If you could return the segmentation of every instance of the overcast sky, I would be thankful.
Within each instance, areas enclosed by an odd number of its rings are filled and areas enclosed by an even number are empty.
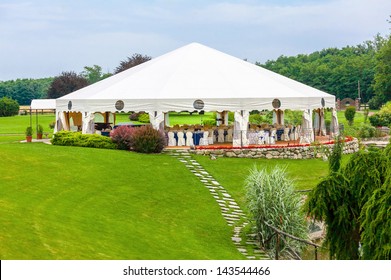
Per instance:
[[[100,65],[105,72],[111,72],[118,66],[120,61],[135,53],[156,57],[192,42],[197,42],[252,62],[264,62],[269,59],[275,59],[281,55],[294,55],[308,53],[330,47],[340,47],[359,44],[367,40],[371,40],[378,32],[383,36],[390,33],[391,24],[387,22],[391,13],[391,0],[251,0],[233,1],[191,0],[113,0],[107,1],[89,0],[0,0],[0,81],[19,78],[41,78],[59,75],[63,71],[81,72],[84,66]]]

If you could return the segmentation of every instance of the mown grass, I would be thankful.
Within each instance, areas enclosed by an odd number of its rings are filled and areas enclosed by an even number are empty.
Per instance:
[[[84,148],[51,146],[39,143],[27,144],[13,143],[24,139],[24,131],[30,120],[30,116],[18,116],[9,118],[0,118],[0,153],[2,161],[0,165],[0,259],[244,259],[231,242],[232,228],[227,226],[220,213],[220,209],[208,191],[184,165],[167,155],[145,155],[122,151],[104,150]],[[320,160],[277,160],[220,158],[213,161],[208,157],[196,156],[197,160],[231,193],[245,210],[244,181],[249,171],[255,164],[272,168],[275,164],[287,166],[288,175],[296,180],[298,189],[312,189],[328,169],[327,162]],[[202,115],[190,115],[184,113],[170,118],[173,123],[197,123]],[[39,121],[44,127],[54,120],[54,115],[39,115]]]
[[[220,213],[218,206],[204,186],[178,161],[167,155],[142,155],[129,152],[83,148],[51,146],[39,143],[33,144],[1,144],[0,149],[3,163],[0,167],[1,190],[0,203],[0,238],[1,242],[0,259],[240,259],[244,258],[231,243],[231,228],[227,226]]]

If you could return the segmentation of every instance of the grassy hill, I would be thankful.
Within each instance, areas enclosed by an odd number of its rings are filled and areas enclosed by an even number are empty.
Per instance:
[[[0,201],[0,236],[1,244],[0,259],[243,259],[231,241],[231,228],[227,226],[220,213],[218,206],[204,186],[178,161],[167,155],[144,155],[121,151],[51,146],[43,144],[1,144],[0,149],[3,163],[0,167],[1,192]]]

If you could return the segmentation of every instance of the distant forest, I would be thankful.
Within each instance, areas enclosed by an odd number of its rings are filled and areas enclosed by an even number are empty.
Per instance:
[[[376,56],[377,52],[386,44],[386,39],[378,35],[372,41],[368,41],[356,46],[346,46],[341,49],[335,48],[330,48],[317,51],[307,55],[301,54],[294,56],[281,56],[276,60],[268,60],[265,64],[255,63],[258,65],[270,70],[308,85],[334,95],[338,98],[342,99],[348,97],[354,99],[360,97],[363,103],[367,103],[375,94],[373,86],[377,61]]]
[[[275,60],[269,60],[263,64],[257,62],[256,65],[260,66],[313,87],[326,92],[332,94],[341,99],[349,97],[354,99],[360,97],[363,104],[371,101],[373,109],[380,106],[383,103],[391,99],[390,92],[387,92],[387,85],[376,91],[376,78],[382,62],[387,67],[391,61],[384,60],[380,53],[388,48],[388,54],[391,50],[391,41],[389,37],[386,38],[376,35],[373,40],[365,42],[356,46],[347,46],[340,49],[336,48],[329,48],[314,52],[310,54],[300,54],[296,56],[281,56]],[[29,105],[32,99],[47,98],[49,89],[55,78],[43,78],[41,79],[20,79],[0,82],[0,98],[4,96],[10,97],[16,100],[21,105]],[[103,75],[99,66],[95,65],[92,67],[85,67],[86,71],[79,74],[87,78],[93,74],[97,74],[102,79],[111,75],[111,72]],[[390,75],[388,67],[385,71],[388,76],[384,79],[390,80]],[[132,61],[136,59],[132,57],[127,60]],[[146,60],[151,59],[145,56]]]

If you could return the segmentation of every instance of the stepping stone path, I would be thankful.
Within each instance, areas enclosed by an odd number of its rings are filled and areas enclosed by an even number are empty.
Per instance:
[[[234,199],[228,193],[223,186],[210,175],[191,155],[187,150],[166,150],[166,153],[176,158],[181,162],[203,183],[206,188],[208,188],[211,194],[220,207],[222,215],[229,226],[233,227],[233,232],[232,241],[239,251],[248,259],[269,259],[266,253],[260,250],[257,244],[255,235],[246,235],[246,241],[241,239],[241,233],[244,227],[248,224],[246,216]]]

